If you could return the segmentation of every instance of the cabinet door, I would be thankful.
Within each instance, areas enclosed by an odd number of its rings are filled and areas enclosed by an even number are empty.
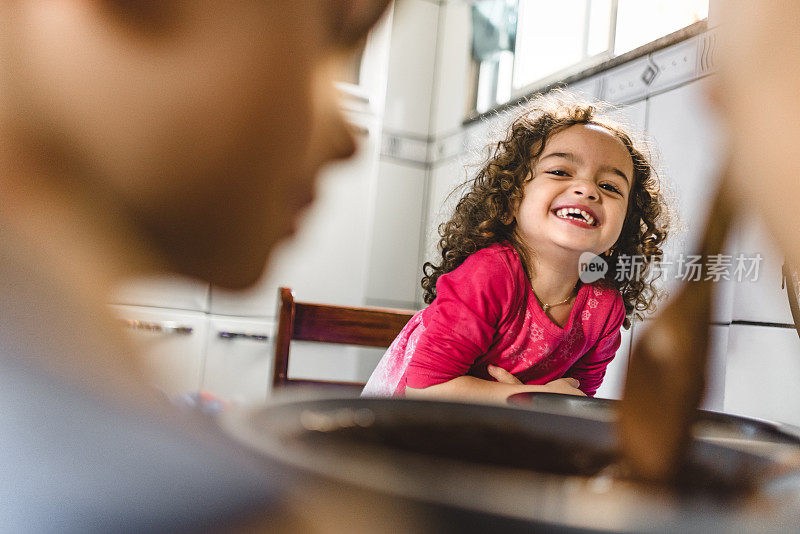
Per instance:
[[[302,301],[350,305],[363,305],[365,296],[368,250],[373,224],[373,201],[377,160],[378,125],[375,119],[352,115],[351,120],[360,130],[359,139],[361,144],[358,152],[353,159],[327,167],[319,178],[315,202],[308,211],[297,234],[272,254],[269,271],[256,287],[244,292],[230,292],[212,286],[210,309],[212,314],[259,317],[274,317],[278,287],[287,286],[296,290],[297,298]]]
[[[729,343],[726,370],[724,408],[726,412],[792,424],[800,426],[800,340],[795,330],[789,328],[732,324]]]
[[[202,389],[232,403],[240,405],[264,403],[271,384],[274,355],[274,326],[271,321],[217,316],[209,316],[206,362],[203,378]]]
[[[206,314],[201,313],[176,311],[152,308],[129,306],[112,306],[112,310],[122,319],[146,358],[147,365],[155,387],[172,396],[199,391],[204,360],[207,322]]]

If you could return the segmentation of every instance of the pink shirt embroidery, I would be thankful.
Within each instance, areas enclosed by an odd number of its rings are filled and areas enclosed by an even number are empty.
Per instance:
[[[527,384],[543,384],[565,376],[578,378],[582,392],[592,397],[603,380],[607,365],[613,358],[621,342],[620,328],[625,316],[624,304],[621,296],[615,289],[597,284],[581,285],[566,325],[562,328],[551,322],[537,304],[516,251],[508,244],[495,244],[472,255],[458,268],[440,277],[437,283],[437,297],[431,305],[414,316],[387,351],[364,389],[364,396],[403,396],[406,387],[423,388],[466,375],[491,380],[486,367],[490,364],[502,367]]]

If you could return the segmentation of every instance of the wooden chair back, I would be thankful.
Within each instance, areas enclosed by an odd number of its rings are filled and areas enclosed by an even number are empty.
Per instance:
[[[288,377],[290,346],[292,340],[332,343],[383,348],[388,348],[399,333],[416,312],[409,310],[378,308],[336,306],[296,302],[292,289],[283,287],[279,291],[277,335],[275,345],[275,359],[272,384],[274,388],[289,385],[314,385],[363,386],[365,383],[318,380],[292,379]]]

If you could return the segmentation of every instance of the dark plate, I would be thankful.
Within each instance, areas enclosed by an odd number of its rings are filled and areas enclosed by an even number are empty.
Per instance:
[[[436,531],[451,531],[450,526],[469,524],[490,528],[503,524],[504,531],[546,530],[584,532],[727,532],[795,531],[800,515],[800,473],[786,458],[745,450],[712,441],[694,440],[683,486],[677,490],[644,486],[621,479],[615,470],[616,438],[609,403],[568,399],[539,399],[562,410],[592,410],[591,416],[559,413],[552,409],[519,408],[411,400],[332,398],[288,401],[252,411],[227,413],[224,424],[236,438],[296,472],[313,487],[323,482],[335,492],[356,488],[365,496],[389,503],[392,509],[424,510],[427,518],[446,509],[449,520],[443,525],[437,522]],[[797,445],[781,444],[796,454],[800,449]]]
[[[794,426],[706,410],[698,410],[694,430],[694,438],[710,440],[740,440],[743,444],[749,441],[755,446],[766,444],[781,444],[800,447],[800,429]],[[616,412],[620,402],[616,400],[549,393],[520,393],[509,397],[509,405],[551,413],[607,421],[616,420]]]

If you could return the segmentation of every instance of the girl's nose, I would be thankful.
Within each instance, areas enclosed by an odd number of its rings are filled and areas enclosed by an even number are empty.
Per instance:
[[[594,200],[598,200],[599,194],[597,188],[595,184],[585,180],[582,180],[575,183],[573,187],[573,192],[579,196],[583,196],[589,199]]]

